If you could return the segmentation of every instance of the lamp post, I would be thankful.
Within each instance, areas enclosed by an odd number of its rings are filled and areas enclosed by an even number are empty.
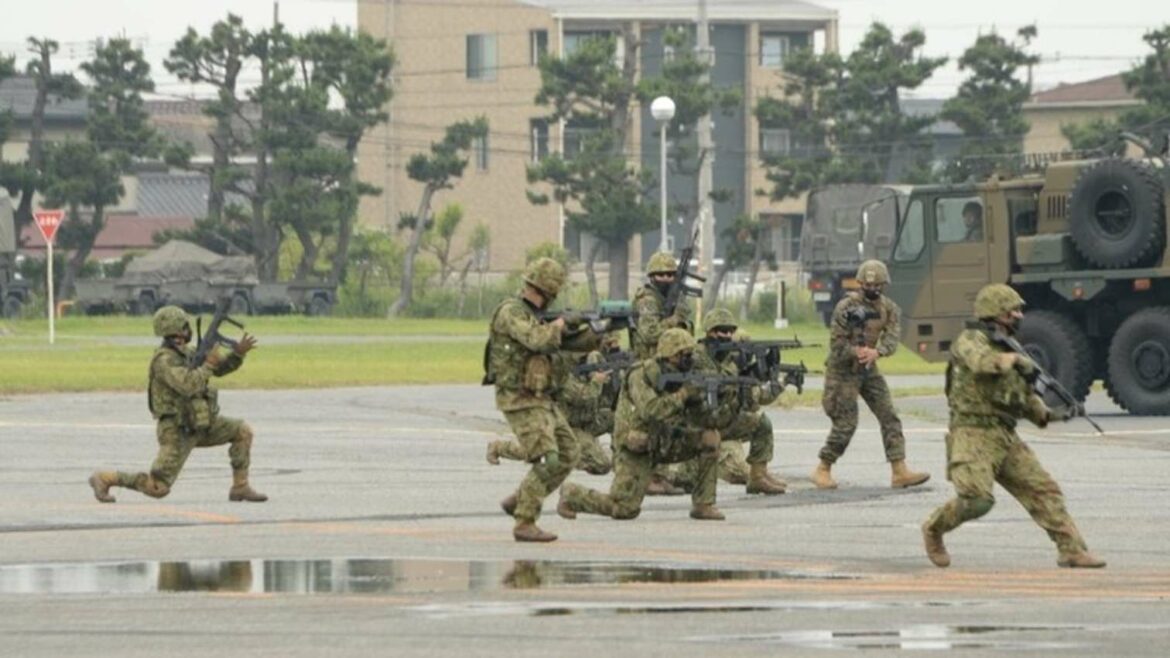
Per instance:
[[[661,218],[659,251],[664,251],[668,250],[667,235],[667,168],[666,159],[667,153],[666,130],[675,113],[675,102],[667,96],[659,96],[652,101],[650,110],[652,116],[658,123],[660,130],[660,212]]]

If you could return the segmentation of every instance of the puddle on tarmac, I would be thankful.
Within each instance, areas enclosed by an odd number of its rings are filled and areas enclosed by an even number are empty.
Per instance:
[[[202,560],[178,562],[142,562],[14,565],[0,567],[0,594],[55,594],[188,592],[315,593],[352,593],[359,594],[457,592],[636,583],[707,583],[711,582],[810,579],[836,580],[857,578],[849,575],[737,569],[713,569],[709,567],[639,563],[527,561],[473,561],[409,559],[320,559],[316,560]]]
[[[1075,648],[1082,644],[1069,641],[1068,634],[1088,630],[1081,626],[982,625],[975,626],[921,625],[898,629],[845,631],[839,630],[806,630],[786,631],[768,634],[698,636],[685,638],[690,641],[716,643],[726,646],[733,643],[774,644],[797,648],[836,650],[960,650],[968,649],[1027,650],[1057,650]],[[1032,634],[1045,634],[1051,637],[1043,639],[1026,637]]]

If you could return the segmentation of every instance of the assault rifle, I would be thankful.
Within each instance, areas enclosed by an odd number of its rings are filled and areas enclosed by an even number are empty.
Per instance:
[[[609,352],[603,353],[604,360],[596,363],[582,363],[574,366],[573,371],[575,375],[583,377],[593,373],[609,371],[620,372],[632,367],[639,362],[635,355],[627,351],[616,350]]]
[[[702,288],[688,285],[690,278],[705,284],[706,279],[691,271],[689,265],[695,250],[695,246],[699,233],[697,226],[692,235],[690,243],[681,252],[673,281],[665,296],[663,311],[663,316],[668,317],[672,315],[678,305],[687,296],[702,297],[703,293]]]
[[[1025,376],[1032,386],[1035,393],[1042,398],[1046,400],[1049,394],[1058,399],[1074,417],[1083,417],[1100,435],[1105,433],[1098,423],[1087,414],[1082,403],[1075,398],[1057,379],[1052,376],[1033,360],[1035,371],[1031,374]],[[1016,338],[996,329],[992,328],[988,333],[989,337],[993,343],[1005,347],[1011,351],[1031,359],[1031,357],[1023,346]]]
[[[219,329],[224,322],[243,330],[245,326],[229,316],[230,298],[225,295],[217,301],[215,311],[206,333],[202,333],[201,324],[201,317],[196,319],[197,345],[188,362],[189,367],[194,369],[203,365],[209,353],[221,344],[233,349],[237,346],[238,341],[223,335]]]
[[[543,311],[538,314],[542,322],[552,322],[559,318],[564,318],[566,326],[577,328],[586,323],[594,333],[603,333],[625,329],[636,325],[637,313],[630,302],[622,300],[602,301],[595,310],[579,310],[567,309],[552,311]]]
[[[862,329],[853,345],[856,347],[867,347],[865,339],[864,328],[866,323],[871,320],[879,319],[881,315],[878,311],[867,306],[855,306],[845,313],[846,326],[852,330]],[[872,369],[872,363],[864,365],[861,376],[863,380],[867,379]]]
[[[757,385],[759,381],[754,378],[744,376],[720,375],[692,372],[664,373],[659,375],[657,383],[657,390],[669,392],[674,390],[683,385],[695,387],[705,391],[705,402],[708,409],[713,409],[718,405],[721,389],[734,386],[739,388],[740,396],[745,396],[750,387]]]
[[[795,349],[803,347],[814,347],[818,345],[806,345],[797,338],[789,340],[761,341],[740,340],[724,341],[705,339],[698,341],[705,346],[712,357],[718,360],[724,355],[730,355],[736,365],[740,375],[754,378],[759,384],[794,386],[799,394],[803,392],[804,377],[809,372],[803,362],[798,365],[782,363],[781,352],[786,349]],[[779,381],[782,373],[784,377],[783,382]]]

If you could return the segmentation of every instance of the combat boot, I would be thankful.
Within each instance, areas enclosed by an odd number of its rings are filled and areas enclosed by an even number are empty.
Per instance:
[[[558,515],[565,519],[572,520],[577,518],[577,513],[571,506],[565,496],[565,488],[563,485],[560,489],[560,495],[556,509]]]
[[[113,503],[117,501],[109,492],[110,487],[117,485],[118,480],[115,472],[105,471],[107,472],[97,471],[89,477],[89,483],[97,500],[103,503]]]
[[[930,479],[930,474],[914,472],[907,467],[904,459],[890,462],[892,474],[891,485],[892,488],[906,488],[919,485],[924,483]]]
[[[921,526],[926,554],[929,560],[936,566],[942,568],[948,567],[951,563],[951,559],[947,551],[944,543],[942,534],[932,529],[928,520]]]
[[[487,462],[492,465],[499,465],[499,458],[498,441],[489,441],[487,445],[486,458]]]
[[[686,492],[683,488],[677,487],[661,476],[653,475],[647,487],[645,495],[654,496],[673,496],[686,494]]]
[[[836,489],[838,485],[831,475],[831,463],[822,460],[810,475],[810,479],[815,486],[820,489]]]
[[[748,478],[744,476],[742,472],[737,471],[735,472],[727,473],[726,475],[722,474],[726,482],[733,485],[743,485],[748,484]]]
[[[1099,558],[1086,551],[1060,556],[1057,562],[1058,566],[1068,568],[1102,568],[1106,566],[1106,561]]]
[[[248,473],[247,469],[238,469],[233,471],[233,485],[230,489],[229,494],[229,501],[236,502],[244,501],[251,502],[264,502],[268,500],[267,496],[252,489],[248,482]]]
[[[514,528],[513,535],[516,542],[551,542],[557,540],[557,535],[542,530],[532,522],[519,522]]]
[[[725,520],[724,514],[713,504],[695,504],[690,511],[690,518],[698,520]]]
[[[500,507],[508,516],[513,516],[518,503],[518,494],[514,492],[500,501]]]
[[[769,477],[765,463],[760,463],[750,464],[750,472],[746,488],[746,493],[751,494],[780,495],[786,493],[786,486]]]

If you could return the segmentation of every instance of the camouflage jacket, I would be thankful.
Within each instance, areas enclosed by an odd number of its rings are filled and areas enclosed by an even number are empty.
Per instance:
[[[718,409],[710,410],[696,397],[689,398],[678,392],[664,392],[657,389],[658,376],[664,372],[674,372],[654,359],[648,359],[641,362],[626,373],[618,400],[613,437],[615,448],[624,444],[627,434],[632,431],[639,431],[650,436],[656,452],[663,453],[673,452],[664,443],[685,440],[686,431],[717,426],[733,413],[729,408],[730,403],[721,403]]]
[[[211,380],[211,376],[223,376],[237,370],[242,364],[244,358],[232,352],[220,361],[219,365],[214,367],[207,363],[194,369],[188,367],[188,359],[195,349],[193,345],[186,345],[182,351],[165,343],[156,349],[151,359],[148,375],[148,405],[154,419],[175,417],[186,427],[193,429],[202,429],[219,413],[217,391]]]
[[[555,325],[543,323],[538,317],[534,308],[520,296],[503,300],[493,313],[486,350],[487,381],[495,384],[497,409],[508,411],[536,407],[552,408],[554,398],[569,374],[564,365],[553,358],[561,348],[585,350],[596,346],[598,339],[592,332],[586,331],[572,335],[563,335]]]
[[[671,316],[664,317],[665,296],[652,284],[646,284],[635,293],[633,304],[634,309],[638,314],[636,329],[631,334],[631,349],[639,359],[654,358],[658,341],[664,331],[671,328],[681,327],[693,333],[693,316],[692,311],[686,300],[682,299]]]
[[[1021,374],[1001,356],[1008,350],[993,343],[983,328],[968,328],[961,333],[951,346],[951,357],[947,373],[947,394],[951,426],[997,427],[1015,428],[1017,418],[1025,418],[1042,427],[1047,424],[1049,413],[1048,408]]]
[[[778,397],[778,393],[772,395],[764,386],[756,385],[744,392],[737,387],[733,390],[728,390],[719,410],[712,415],[718,429],[724,430],[737,420],[740,414],[757,411],[762,404],[770,404]],[[730,357],[717,361],[705,347],[695,351],[695,371],[737,377],[740,373],[735,363]]]
[[[591,375],[584,378],[569,373],[558,396],[557,402],[572,428],[584,430],[594,436],[598,436],[612,432],[614,419],[612,401],[603,394],[607,387],[593,380]],[[597,363],[603,358],[599,351],[589,352],[584,361],[590,363]],[[563,353],[567,367],[570,371],[579,361],[569,353]],[[619,377],[615,372],[611,377]]]
[[[883,358],[896,352],[900,336],[900,309],[894,301],[884,295],[870,303],[860,292],[850,292],[840,300],[834,310],[830,323],[830,348],[825,364],[827,368],[839,373],[861,373],[861,367],[857,360],[855,350],[863,341],[865,346],[874,347]],[[878,318],[866,321],[861,327],[851,325],[848,320],[850,312],[859,307],[878,312]],[[877,372],[877,362],[871,366],[871,372]]]

